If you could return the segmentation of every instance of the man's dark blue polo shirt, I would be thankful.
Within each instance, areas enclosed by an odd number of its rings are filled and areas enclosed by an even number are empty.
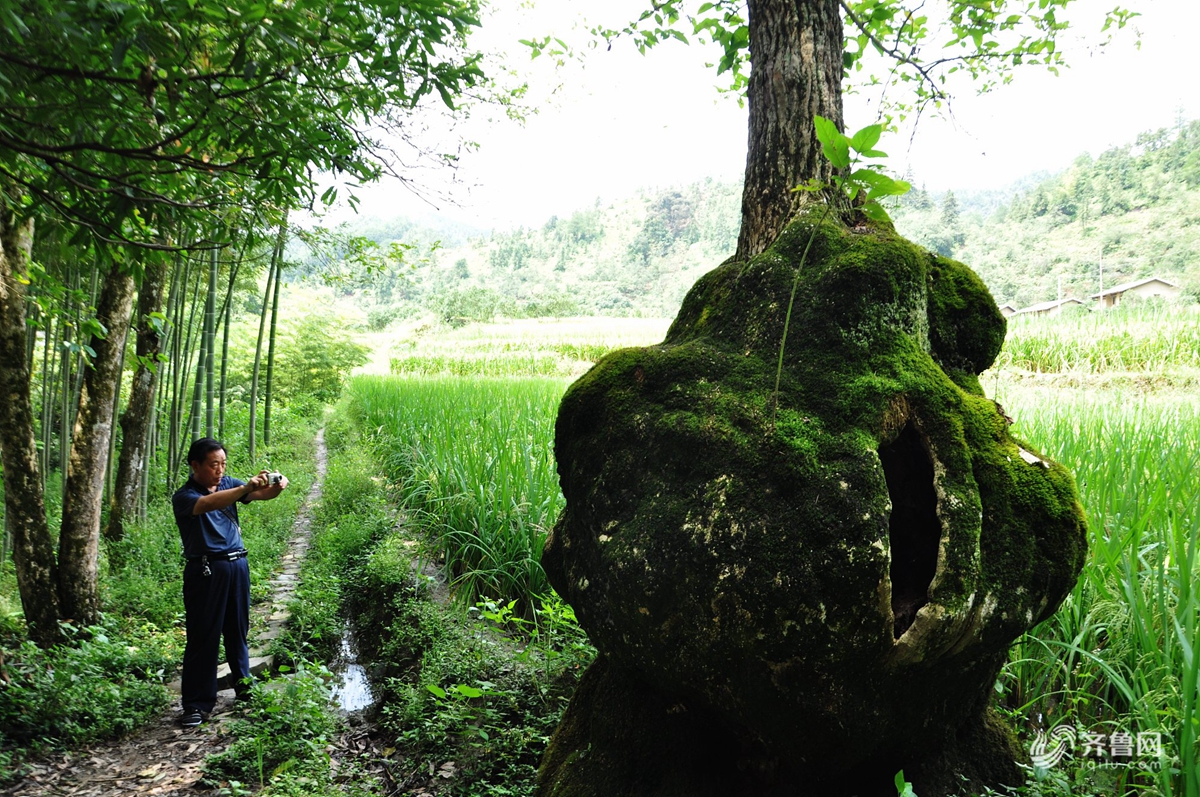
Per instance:
[[[244,546],[241,536],[236,502],[225,509],[211,511],[197,515],[191,514],[196,502],[204,495],[210,494],[190,477],[187,482],[174,494],[172,500],[176,523],[180,531],[185,556],[191,558],[242,550]],[[216,492],[244,485],[243,481],[223,475]]]

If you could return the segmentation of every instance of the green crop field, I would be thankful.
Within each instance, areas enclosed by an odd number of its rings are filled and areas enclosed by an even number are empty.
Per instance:
[[[1146,308],[1130,312],[1014,322],[998,367],[983,382],[1015,419],[1014,433],[1074,471],[1089,520],[1090,556],[1078,585],[1057,614],[1018,642],[997,686],[997,704],[1026,738],[1064,723],[1091,733],[1159,734],[1163,757],[1142,768],[1099,769],[1067,778],[1066,769],[1042,773],[1048,793],[1200,793],[1196,765],[1200,663],[1194,656],[1200,618],[1200,594],[1194,590],[1200,532],[1200,399],[1169,387],[1200,365],[1196,312]],[[495,336],[462,330],[419,344],[426,358],[435,352],[451,365],[428,370],[471,377],[359,376],[349,387],[351,412],[362,428],[371,431],[390,478],[400,487],[407,510],[429,537],[431,556],[444,560],[460,596],[468,603],[485,596],[532,604],[532,597],[550,592],[539,563],[541,547],[562,503],[552,453],[553,419],[568,379],[523,377],[529,359],[557,356],[585,363],[616,346],[657,342],[666,325],[646,322],[634,332],[614,337],[612,328],[576,323],[571,334],[560,337],[563,327],[523,325],[520,333]],[[1023,372],[1090,374],[1101,385],[1122,384],[1101,379],[1127,373],[1158,375],[1149,390],[1050,387]]]
[[[482,597],[523,600],[550,593],[539,561],[543,542],[562,504],[552,452],[552,427],[557,405],[567,383],[561,379],[508,378],[504,379],[398,378],[363,376],[348,385],[352,418],[364,429],[371,431],[389,477],[399,485],[411,522],[426,532],[435,556],[444,562],[459,596],[469,604]]]
[[[618,348],[661,342],[670,322],[664,319],[614,318],[536,319],[505,320],[486,324],[477,324],[432,335],[422,326],[403,333],[391,346],[389,372],[398,375],[435,376],[579,376],[604,354]]]
[[[1173,766],[1128,770],[1124,785],[1144,793],[1195,794],[1200,787],[1196,769],[1197,678],[1200,664],[1194,657],[1200,611],[1200,596],[1195,589],[1200,522],[1200,401],[1177,394],[1148,396],[1123,392],[1022,388],[1007,391],[1000,399],[1016,421],[1015,432],[1074,471],[1089,520],[1090,554],[1079,583],[1057,614],[1018,642],[1001,682],[1005,693],[1002,701],[1027,730],[1067,724],[1095,733],[1161,734],[1164,756],[1177,758]]]
[[[1119,372],[1158,373],[1174,370],[1200,371],[1200,304],[1185,308],[1169,305],[1144,304],[1101,313],[1084,310],[1069,312],[1060,317],[1015,317],[1009,319],[1009,334],[996,366],[1037,372],[1091,374]]]

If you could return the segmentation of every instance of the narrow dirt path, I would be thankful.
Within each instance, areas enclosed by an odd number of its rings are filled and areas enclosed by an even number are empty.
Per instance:
[[[131,795],[193,795],[204,793],[196,787],[204,757],[223,749],[229,743],[222,727],[236,714],[232,687],[219,692],[217,705],[206,724],[187,730],[178,726],[179,701],[173,697],[171,706],[157,719],[122,739],[92,745],[31,763],[30,773],[18,783],[0,791],[2,797],[48,797],[60,795],[75,797],[127,797]],[[286,605],[296,587],[300,566],[309,545],[311,530],[310,507],[321,497],[327,462],[323,428],[316,436],[316,476],[297,517],[279,570],[272,580],[272,599],[252,608],[251,627],[252,669],[268,670],[271,662],[264,652],[288,618]]]

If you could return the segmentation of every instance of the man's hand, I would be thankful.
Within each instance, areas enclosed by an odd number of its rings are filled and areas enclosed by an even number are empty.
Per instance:
[[[269,472],[263,469],[246,483],[253,487],[246,496],[247,501],[260,500],[269,500],[275,498],[286,488],[288,481],[286,477],[281,475],[280,482],[270,485]]]
[[[268,471],[263,470],[248,479],[247,484],[250,488],[248,492],[253,493],[269,486],[269,478]]]

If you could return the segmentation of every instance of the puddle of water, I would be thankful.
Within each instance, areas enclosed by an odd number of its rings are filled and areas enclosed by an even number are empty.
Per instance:
[[[331,670],[334,674],[333,693],[339,707],[348,712],[360,711],[373,705],[376,699],[373,693],[365,669],[357,662],[357,650],[352,629],[347,622],[343,627],[339,653],[331,664]]]

